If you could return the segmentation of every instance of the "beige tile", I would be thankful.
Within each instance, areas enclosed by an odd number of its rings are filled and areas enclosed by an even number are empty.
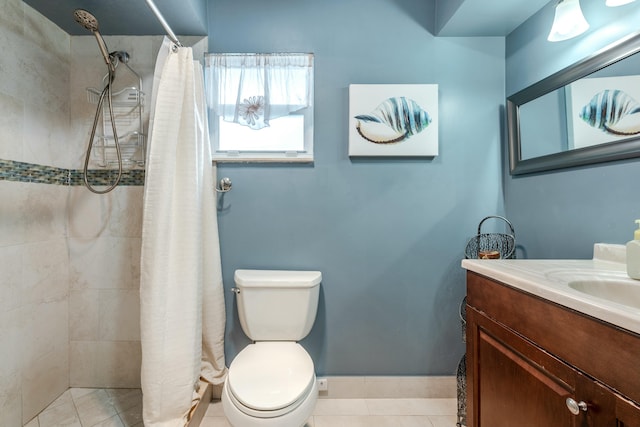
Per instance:
[[[314,416],[315,427],[433,427],[428,417],[404,416]]]
[[[110,397],[112,404],[116,407],[118,414],[134,408],[137,410],[141,409],[142,399],[142,393],[140,389],[135,388],[119,388],[117,389],[108,389],[106,390]]]
[[[0,313],[0,325],[3,325],[0,329],[0,383],[16,375],[20,376],[25,355],[23,350],[24,346],[25,320],[28,310],[25,308],[19,308]],[[0,391],[3,387],[0,384]]]
[[[366,399],[366,405],[371,415],[456,415],[457,407],[456,399]]]
[[[71,289],[75,290],[82,289],[135,289],[139,288],[140,243],[138,238],[119,238],[103,237],[98,239],[83,239],[73,238],[69,239],[71,281]],[[90,270],[86,266],[91,266]]]
[[[65,300],[68,295],[69,287],[67,243],[65,239],[56,239],[24,245],[22,265],[23,269],[22,273],[23,283],[22,299],[23,303],[47,303]]]
[[[205,414],[205,417],[224,417],[224,413],[222,405],[222,402],[219,400],[215,400],[211,402],[210,402],[208,406],[208,408]]]
[[[92,426],[93,427],[128,427],[126,426],[118,415],[115,415],[110,418],[104,421],[98,423]]]
[[[313,414],[314,416],[319,415],[368,415],[369,411],[366,403],[364,399],[319,399],[316,404]]]
[[[19,371],[10,375],[4,376],[0,376],[0,426],[19,426],[23,424],[25,420],[22,417],[22,408],[21,379],[20,372]]]
[[[0,79],[0,92],[6,93],[18,98],[23,98],[24,94],[22,92],[28,90],[30,81],[23,76],[23,68],[25,64],[20,54],[28,49],[34,49],[25,41],[23,27],[24,18],[22,6],[18,6],[20,10],[15,9],[20,15],[21,19],[6,25],[3,23],[0,27],[0,42],[2,46],[6,46],[5,55],[11,55],[12,61],[3,61],[3,75],[8,76],[17,76],[17,78],[8,78]],[[4,22],[5,2],[3,2],[3,12],[0,16]],[[13,4],[16,0],[9,0],[9,4]],[[10,5],[9,10],[14,8]]]
[[[429,418],[433,426],[434,427],[454,427],[456,424],[458,420],[457,416],[448,415],[446,416],[429,416]]]
[[[26,104],[39,105],[46,105],[52,110],[68,111],[69,107],[69,59],[69,36],[49,21],[50,27],[46,28],[47,32],[36,40],[26,37],[20,41],[20,46],[23,50],[18,60],[21,72],[18,82],[25,90],[23,94]],[[46,24],[47,20],[35,18],[39,22]],[[40,44],[43,39],[50,40],[48,44]],[[26,31],[25,35],[33,34],[33,31]],[[47,31],[52,28],[58,31]],[[29,24],[27,28],[34,28]],[[60,41],[56,39],[60,36]]]
[[[118,289],[116,290],[101,290],[99,296],[99,340],[104,341],[140,341],[140,295],[139,290],[130,290]]]
[[[48,352],[44,352],[38,357],[29,362],[29,369],[23,369],[22,374],[22,403],[23,423],[31,419],[44,409],[68,388],[69,380],[69,370],[68,351],[66,345]]]
[[[0,312],[4,312],[16,309],[22,304],[21,299],[21,288],[23,284],[22,271],[22,264],[24,245],[16,245],[14,246],[0,246],[0,270],[2,274],[0,277]]]
[[[109,215],[108,222],[108,229],[110,237],[141,237],[142,233],[143,204],[144,186],[119,186],[112,192],[113,196],[112,208]]]
[[[38,46],[50,53],[53,56],[61,58],[68,62],[70,43],[70,36],[59,27],[34,9],[28,6],[24,8],[24,25],[33,31],[26,31],[24,34],[25,38],[33,41],[34,45]]]
[[[35,105],[31,104],[25,106],[25,117],[28,117],[31,123],[37,123],[37,126],[25,126],[24,131],[23,157],[32,163],[60,167],[66,167],[68,163],[68,147],[61,142],[69,140],[69,114],[68,110],[51,110],[46,106],[38,104]]]
[[[103,389],[99,389],[86,394],[80,397],[74,399],[77,412],[83,426],[93,426],[108,420],[118,413],[115,408],[111,403],[108,393]]]
[[[225,417],[219,417],[215,416],[217,417],[207,417],[203,418],[200,424],[200,427],[231,427],[231,425],[227,420]]]
[[[25,183],[27,184],[24,188],[23,210],[25,231],[24,237],[26,242],[39,242],[57,239],[66,241],[67,235],[67,195],[69,190],[69,186],[32,183]]]
[[[103,195],[94,194],[82,186],[75,186],[70,188],[69,199],[69,236],[75,238],[91,240],[100,237],[109,237],[107,231],[109,224],[109,217],[113,207],[114,196],[113,192]]]
[[[133,427],[142,424],[142,403],[140,403],[128,409],[120,412],[119,415],[125,427]]]
[[[344,376],[340,377],[325,377],[328,382],[328,391],[319,393],[319,398],[332,398],[336,399],[353,398],[365,398],[367,393],[365,383],[365,377],[361,376]]]
[[[68,304],[65,300],[49,302],[35,303],[24,306],[27,310],[27,315],[22,343],[23,359],[26,366],[31,367],[38,360],[42,359],[44,355],[50,358],[54,352],[60,356],[64,355],[64,360],[58,361],[49,359],[45,361],[48,367],[52,364],[61,365],[68,363]],[[63,392],[66,388],[53,396],[56,397]]]
[[[39,423],[41,427],[65,426],[74,427],[81,427],[80,419],[78,417],[75,407],[72,402],[67,402],[60,405],[48,408],[38,415]]]
[[[95,363],[101,368],[97,373],[96,384],[102,387],[135,388],[140,388],[140,382],[141,352],[140,342],[134,341],[102,341],[97,343],[97,356]]]
[[[71,393],[69,389],[68,389],[63,393],[46,408],[49,409],[59,405],[69,404],[73,404],[73,399]]]
[[[24,158],[23,151],[23,128],[24,106],[23,100],[0,92],[0,140],[5,141],[9,141],[13,142],[0,144],[0,158],[10,160],[19,160]]]
[[[24,427],[40,427],[38,417],[36,417],[34,418],[26,424],[25,423]],[[15,424],[18,425],[20,424]]]
[[[89,390],[79,387],[91,387],[97,385],[98,374],[97,373],[100,368],[97,364],[98,350],[97,341],[70,341],[70,378],[70,387],[77,387],[72,389],[72,393],[78,393],[84,390]]]
[[[22,38],[23,34],[24,10],[26,4],[18,0],[7,0],[2,2],[3,12],[0,16],[0,28],[4,31],[10,31],[15,33]]]
[[[100,390],[99,388],[85,387],[74,387],[69,390],[72,396],[72,398],[75,402],[82,397],[98,391]]]
[[[406,377],[384,376],[378,377],[365,377],[365,388],[366,392],[364,397],[371,398],[451,398],[456,397],[456,385],[455,376],[410,376]]]
[[[3,181],[0,184],[0,200],[10,200],[12,203],[0,203],[0,217],[3,219],[0,222],[0,246],[9,246],[23,244],[26,240],[26,223],[27,217],[24,213],[28,211],[27,201],[27,187],[34,184],[17,182]]]
[[[99,328],[100,290],[88,289],[82,290],[71,290],[69,294],[69,330],[70,340],[75,341],[94,341],[99,339]]]

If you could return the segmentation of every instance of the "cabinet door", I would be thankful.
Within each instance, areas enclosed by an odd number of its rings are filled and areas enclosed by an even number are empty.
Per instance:
[[[538,349],[526,340],[473,310],[468,309],[467,364],[468,373],[467,384],[471,388],[468,392],[468,419],[470,427],[539,427],[543,426],[566,427],[576,427],[583,418],[581,414],[577,416],[570,413],[566,405],[566,398],[575,396],[576,372],[572,369]]]
[[[640,407],[618,395],[616,395],[616,400],[615,404],[616,412],[616,416],[618,423],[618,427],[640,427]]]
[[[608,388],[596,382],[591,378],[579,373],[577,377],[577,383],[575,396],[575,400],[584,403],[584,409],[576,416],[580,426],[597,427],[604,427],[617,426],[615,410],[616,405],[614,393]]]

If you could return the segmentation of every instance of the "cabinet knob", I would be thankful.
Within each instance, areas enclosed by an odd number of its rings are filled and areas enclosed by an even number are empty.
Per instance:
[[[579,414],[581,410],[583,411],[587,411],[588,405],[583,401],[577,402],[573,399],[571,398],[567,398],[566,400],[566,404],[569,410],[572,414],[577,415]]]

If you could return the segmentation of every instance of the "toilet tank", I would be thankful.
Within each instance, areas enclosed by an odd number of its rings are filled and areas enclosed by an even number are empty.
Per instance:
[[[248,270],[236,270],[234,278],[237,287],[236,298],[239,317],[242,328],[246,335],[253,341],[298,341],[307,336],[311,329],[316,317],[318,303],[320,282],[322,277],[320,271]]]

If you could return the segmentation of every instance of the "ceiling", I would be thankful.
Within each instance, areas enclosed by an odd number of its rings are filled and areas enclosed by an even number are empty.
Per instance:
[[[551,1],[549,0],[436,0],[436,16],[435,31],[438,36],[506,36],[530,17]],[[557,0],[551,0],[555,4]]]
[[[65,31],[71,35],[89,35],[88,31],[74,21],[73,11],[78,8],[87,10],[98,19],[100,33],[104,35],[160,35],[165,34],[164,30],[145,1],[137,0],[22,0],[27,4],[34,8]],[[153,0],[155,4],[176,35],[202,36],[207,34],[206,11],[206,0]]]
[[[505,36],[545,5],[551,0],[422,0],[434,2],[435,14],[435,33],[439,36]],[[163,28],[153,14],[144,0],[23,0],[71,35],[87,35],[87,30],[74,22],[73,11],[77,8],[83,8],[98,18],[101,33],[105,35],[160,35],[165,33]],[[207,35],[206,10],[207,2],[216,0],[154,0],[155,4],[177,35]]]

